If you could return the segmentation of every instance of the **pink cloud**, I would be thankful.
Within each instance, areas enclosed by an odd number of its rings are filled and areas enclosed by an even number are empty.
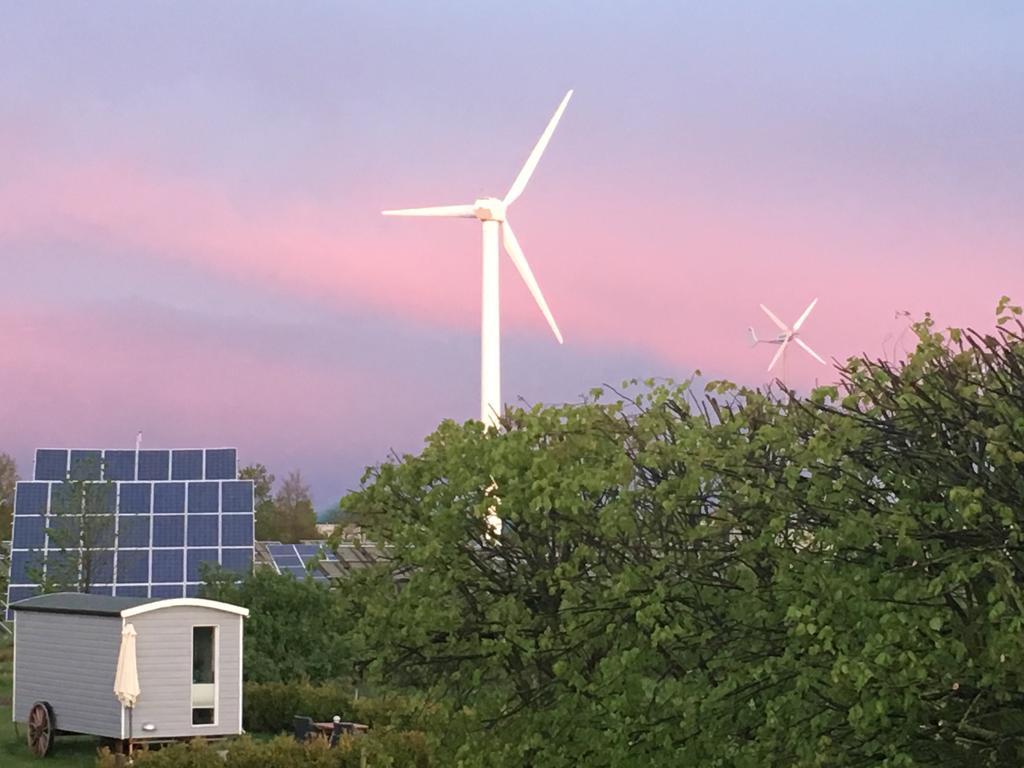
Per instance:
[[[797,197],[766,202],[741,197],[704,199],[698,189],[667,189],[664,180],[624,178],[614,185],[583,172],[571,183],[547,177],[515,217],[517,232],[570,344],[635,348],[662,360],[667,374],[685,375],[694,364],[710,374],[763,382],[771,348],[746,349],[745,328],[752,324],[766,335],[772,328],[757,306],[762,301],[791,321],[815,295],[821,302],[805,328],[806,339],[825,357],[881,352],[885,336],[899,330],[891,316],[894,309],[934,310],[944,323],[987,325],[997,297],[1021,285],[1024,272],[1019,256],[1024,237],[1012,228],[986,230],[962,216],[943,217],[943,209],[885,193],[848,212]],[[0,185],[0,238],[13,242],[68,240],[137,251],[138,258],[176,261],[327,304],[370,308],[441,327],[476,328],[479,315],[479,231],[469,221],[384,221],[377,212],[385,201],[379,182],[355,178],[343,199],[285,199],[271,203],[238,198],[205,179],[179,176],[143,163],[108,157],[78,162],[29,148]],[[508,328],[543,337],[548,331],[513,270],[503,266],[503,321]],[[794,349],[789,372],[794,383],[808,383],[828,373]],[[388,182],[387,204],[451,202]]]

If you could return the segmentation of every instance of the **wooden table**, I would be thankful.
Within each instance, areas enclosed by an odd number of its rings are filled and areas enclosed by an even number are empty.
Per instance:
[[[340,724],[344,729],[353,734],[361,734],[365,733],[369,730],[369,726],[364,724],[346,721],[342,721]],[[334,731],[334,722],[314,722],[315,726],[321,731],[329,735]]]

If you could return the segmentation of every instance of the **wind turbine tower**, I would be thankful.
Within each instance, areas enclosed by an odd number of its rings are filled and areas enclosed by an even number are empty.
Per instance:
[[[497,428],[502,406],[500,387],[500,318],[499,277],[499,240],[515,265],[559,343],[563,343],[563,338],[508,220],[508,209],[522,194],[551,138],[572,95],[572,89],[566,94],[509,190],[502,199],[491,197],[479,199],[470,204],[440,206],[382,211],[387,216],[447,217],[476,219],[482,223],[483,268],[482,273],[481,384],[481,419],[486,426]]]

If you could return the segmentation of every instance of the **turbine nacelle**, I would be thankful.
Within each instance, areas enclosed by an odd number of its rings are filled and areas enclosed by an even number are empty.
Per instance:
[[[473,215],[482,222],[489,221],[504,222],[506,219],[506,206],[504,202],[496,198],[491,197],[476,200],[472,205],[473,211]]]

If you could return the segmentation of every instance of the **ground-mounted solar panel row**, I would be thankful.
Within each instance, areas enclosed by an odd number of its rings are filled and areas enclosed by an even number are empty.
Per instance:
[[[255,554],[257,567],[269,567],[278,573],[301,578],[311,577],[315,581],[332,583],[355,572],[387,561],[388,557],[385,547],[366,541],[343,541],[330,546],[326,540],[308,540],[295,544],[286,544],[275,541],[264,541],[256,542]]]
[[[253,481],[237,479],[235,449],[78,451],[46,449],[37,452],[34,480],[19,482],[16,489],[8,603],[37,594],[43,589],[65,586],[102,594],[144,597],[185,597],[197,595],[205,566],[216,566],[240,573],[252,572],[254,517]]]
[[[322,542],[304,542],[296,544],[283,544],[279,542],[270,541],[261,543],[265,548],[271,563],[278,573],[287,574],[302,578],[308,575],[317,581],[328,581],[328,575],[319,567],[320,563],[338,561],[337,555]]]

